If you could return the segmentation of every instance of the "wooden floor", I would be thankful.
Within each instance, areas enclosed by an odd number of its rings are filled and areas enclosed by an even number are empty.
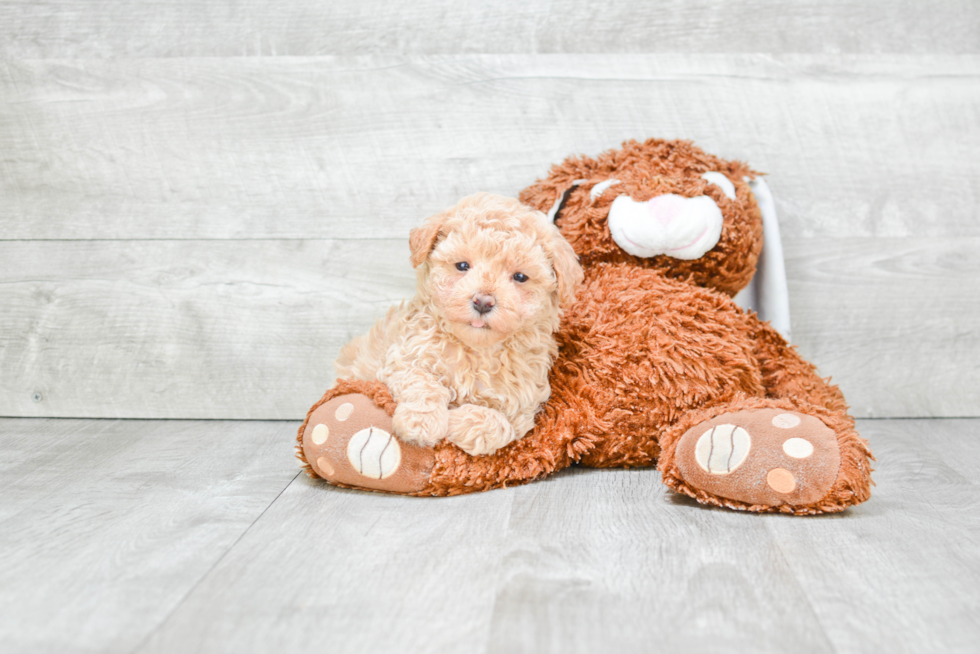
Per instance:
[[[0,652],[652,652],[892,652],[975,651],[980,638],[980,500],[976,470],[980,464],[980,419],[858,421],[880,460],[872,500],[841,515],[813,518],[749,515],[704,507],[664,489],[655,470],[568,470],[548,480],[523,487],[449,499],[408,498],[337,489],[299,476],[291,449],[296,422],[0,419]]]

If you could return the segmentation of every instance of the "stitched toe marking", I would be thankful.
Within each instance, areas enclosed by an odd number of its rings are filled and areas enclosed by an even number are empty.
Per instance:
[[[789,413],[783,413],[773,417],[772,424],[778,428],[789,429],[796,427],[801,423],[801,419],[796,415]]]
[[[783,443],[782,448],[785,454],[793,458],[800,459],[806,458],[812,455],[814,451],[814,447],[812,443],[805,439],[801,438],[790,438]]]
[[[326,442],[329,436],[329,430],[326,424],[320,423],[314,427],[311,438],[313,443],[317,445],[321,445]]]
[[[353,435],[347,446],[347,456],[353,468],[361,475],[374,479],[383,479],[391,476],[397,471],[401,463],[401,448],[398,442],[391,434],[384,430],[372,427],[358,431]]]
[[[316,462],[322,476],[328,477],[333,476],[335,472],[332,466],[327,459],[323,457],[319,457]]]
[[[724,424],[712,427],[703,433],[696,444],[695,457],[699,466],[705,471],[715,475],[724,475],[729,474],[738,468],[745,460],[751,448],[751,437],[745,429],[732,424]]]
[[[791,472],[782,468],[776,468],[768,472],[766,479],[768,486],[778,493],[787,494],[793,491],[796,487],[796,480]]]
[[[354,408],[353,404],[349,403],[340,404],[335,413],[335,419],[341,422],[346,421],[350,417],[353,412]]]

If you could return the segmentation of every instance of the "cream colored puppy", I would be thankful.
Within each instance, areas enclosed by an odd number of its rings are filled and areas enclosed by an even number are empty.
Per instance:
[[[409,302],[393,308],[369,332],[345,345],[335,363],[338,377],[385,382],[398,404],[393,419],[395,434],[405,441],[429,447],[446,438],[471,455],[488,454],[525,435],[532,428],[535,414],[550,395],[548,374],[558,350],[553,334],[558,329],[562,308],[570,303],[584,276],[573,250],[545,215],[509,198],[482,193],[464,198],[458,205],[431,217],[410,234],[411,262],[417,273],[417,295]]]

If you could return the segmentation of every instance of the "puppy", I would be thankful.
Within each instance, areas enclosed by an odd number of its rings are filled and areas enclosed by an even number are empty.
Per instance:
[[[407,303],[392,308],[369,332],[345,345],[335,363],[338,377],[385,382],[398,404],[392,420],[396,435],[407,442],[429,447],[446,438],[471,455],[489,454],[526,434],[532,428],[535,414],[550,395],[548,374],[558,350],[554,336],[564,307],[571,303],[584,275],[573,250],[544,214],[509,198],[483,193],[464,198],[458,205],[431,217],[410,233],[411,262],[417,274],[417,295]]]

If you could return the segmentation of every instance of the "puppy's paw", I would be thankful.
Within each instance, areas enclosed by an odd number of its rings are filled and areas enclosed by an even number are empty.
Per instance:
[[[514,440],[516,435],[514,428],[503,414],[495,410],[477,405],[466,404],[449,411],[449,440],[470,455],[483,455],[492,453]]]
[[[393,428],[397,436],[406,442],[426,447],[432,447],[447,436],[449,429],[449,411],[447,407],[441,406],[431,406],[423,410],[400,403],[396,408],[393,417]]]

